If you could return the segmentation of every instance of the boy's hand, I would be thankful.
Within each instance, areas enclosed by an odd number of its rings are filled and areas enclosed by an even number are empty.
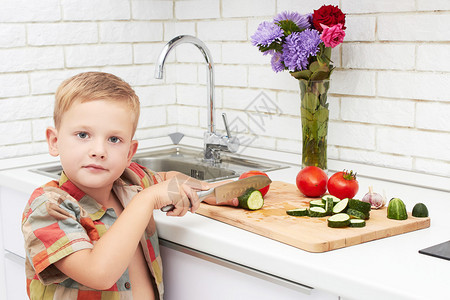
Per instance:
[[[167,212],[167,216],[183,216],[190,210],[193,214],[199,207],[200,203],[199,198],[196,192],[202,190],[210,189],[207,183],[198,180],[180,173],[172,173],[171,176],[164,181],[158,184],[153,186],[152,190],[154,190],[156,198],[155,209],[159,209],[167,205],[173,204],[176,207],[171,211]]]

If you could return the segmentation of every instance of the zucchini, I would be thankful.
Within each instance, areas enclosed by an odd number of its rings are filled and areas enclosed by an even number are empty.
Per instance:
[[[309,209],[309,213],[310,217],[322,217],[326,216],[326,212],[324,208],[315,206],[317,207],[312,207]]]
[[[323,203],[321,199],[319,200],[313,200],[309,202],[310,206],[310,208],[313,207],[318,207],[325,208],[325,204]]]
[[[333,205],[337,204],[337,203],[342,200],[336,197],[337,196],[330,195],[326,195],[322,197],[322,201],[325,205],[326,201],[327,198],[331,198],[333,202]]]
[[[331,198],[326,198],[325,207],[326,214],[330,216],[332,215],[333,207],[333,199]]]
[[[357,199],[349,199],[348,206],[349,208],[357,210],[366,214],[371,210],[371,204]]]
[[[347,198],[345,198],[341,200],[336,204],[334,205],[333,209],[333,213],[335,214],[339,213],[343,213],[346,209],[348,204],[349,199]]]
[[[309,214],[309,212],[307,208],[296,208],[298,209],[287,210],[286,212],[288,215],[295,216],[308,216]]]
[[[361,219],[350,219],[349,226],[352,227],[365,227],[366,223],[365,220]]]
[[[342,213],[338,213],[328,218],[328,226],[334,228],[339,228],[346,227],[348,226],[350,221],[350,217],[348,214]]]
[[[429,215],[427,207],[422,203],[417,203],[413,208],[412,212],[412,216],[417,217],[428,217]]]
[[[260,191],[253,188],[249,188],[243,195],[238,197],[239,202],[239,206],[242,208],[250,210],[257,210],[262,208],[264,203],[263,197]]]
[[[387,218],[391,219],[400,220],[406,220],[408,217],[405,204],[404,203],[401,199],[397,198],[392,198],[389,203],[388,205],[387,212]]]
[[[358,219],[362,219],[366,220],[369,219],[370,215],[370,213],[365,214],[365,213],[362,212],[355,209],[349,208],[347,210],[347,214],[351,216],[350,217]]]

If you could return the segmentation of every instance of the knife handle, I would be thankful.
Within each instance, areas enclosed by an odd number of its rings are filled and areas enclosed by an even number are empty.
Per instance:
[[[211,189],[199,191],[196,192],[199,198],[200,202],[201,202],[205,199],[211,194],[214,192],[214,188],[209,188]],[[161,211],[166,212],[168,212],[174,209],[175,207],[172,203],[161,208]]]

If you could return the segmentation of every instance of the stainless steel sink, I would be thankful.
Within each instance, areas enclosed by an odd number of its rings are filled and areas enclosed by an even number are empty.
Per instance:
[[[137,163],[157,172],[177,171],[195,178],[207,181],[216,181],[236,177],[245,172],[251,170],[258,170],[266,172],[279,169],[286,167],[285,165],[260,160],[243,158],[237,155],[222,153],[222,162],[218,164],[212,165],[203,161],[203,153],[202,149],[178,146],[160,150],[147,151],[138,154],[132,159]],[[38,168],[30,170],[53,178],[58,179],[62,171],[62,167],[59,165],[47,167]]]

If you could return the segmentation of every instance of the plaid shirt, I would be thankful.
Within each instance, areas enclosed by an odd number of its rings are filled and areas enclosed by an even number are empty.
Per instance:
[[[117,282],[109,290],[99,291],[86,287],[71,279],[61,272],[54,266],[55,262],[79,250],[93,248],[95,243],[112,225],[117,218],[114,210],[105,208],[75,186],[63,173],[59,181],[52,181],[34,191],[24,210],[22,221],[22,230],[25,242],[26,260],[27,292],[31,299],[62,299],[66,300],[81,299],[105,300],[110,299],[132,299],[132,294],[128,270],[124,272]],[[133,196],[144,188],[157,183],[158,179],[153,172],[133,162],[114,184],[112,188],[125,208]],[[140,242],[149,269],[153,277],[153,284],[157,298],[163,299],[162,266],[155,223],[152,217]]]

